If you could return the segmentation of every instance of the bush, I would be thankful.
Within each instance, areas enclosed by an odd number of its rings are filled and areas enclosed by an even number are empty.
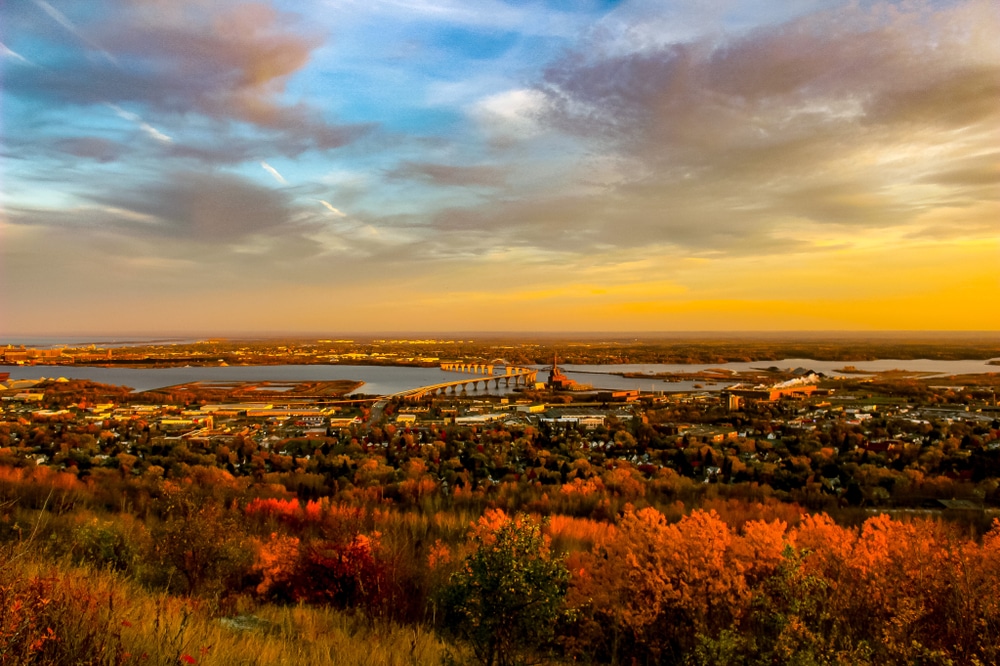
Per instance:
[[[476,549],[466,560],[463,568],[452,576],[443,594],[446,628],[469,642],[478,660],[487,666],[509,666],[525,662],[528,656],[546,648],[552,641],[555,623],[561,614],[569,580],[569,572],[562,560],[552,557],[539,525],[522,514],[509,519],[501,510],[488,511],[473,529],[471,537]]]
[[[81,525],[74,530],[73,537],[72,553],[74,561],[78,563],[86,562],[101,567],[108,567],[113,570],[132,573],[139,558],[139,551],[131,536],[120,522],[103,522],[94,517],[92,520]]]
[[[234,518],[215,505],[207,505],[186,515],[173,516],[150,531],[154,550],[147,559],[154,566],[145,576],[150,583],[170,587],[179,579],[184,585],[182,591],[192,595],[220,595],[241,590],[253,564],[254,552]]]

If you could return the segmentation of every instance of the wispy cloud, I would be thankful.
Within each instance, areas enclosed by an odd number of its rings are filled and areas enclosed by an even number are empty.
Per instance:
[[[134,123],[145,133],[151,138],[158,142],[168,144],[173,142],[172,138],[151,125],[145,121],[137,114],[126,110],[115,104],[107,103],[107,106],[113,110],[120,118]]]
[[[265,161],[261,161],[260,166],[266,171],[279,183],[283,185],[288,185],[287,180],[272,166]]]
[[[110,63],[117,65],[118,61],[113,55],[96,42],[81,32],[77,26],[72,22],[60,11],[54,7],[45,0],[34,0],[36,5],[61,26],[71,33],[92,50],[96,51]]]
[[[514,30],[531,35],[570,35],[578,32],[588,19],[585,11],[582,16],[576,13],[559,11],[533,3],[512,3],[499,0],[483,0],[473,3],[462,0],[327,0],[328,4],[334,7],[340,12],[371,13],[392,16],[396,21],[403,17],[408,21],[431,22],[452,25],[497,29]],[[581,3],[581,9],[587,8]]]
[[[0,42],[0,55],[24,64],[33,64],[28,59],[16,52],[10,49],[4,44]]]
[[[338,217],[346,217],[346,214],[334,206],[326,200],[316,200],[321,204],[331,213]]]

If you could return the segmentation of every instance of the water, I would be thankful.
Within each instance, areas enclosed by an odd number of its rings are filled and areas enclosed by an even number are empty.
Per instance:
[[[574,366],[566,366],[560,365],[559,367],[567,377],[581,384],[590,385],[597,389],[624,390],[638,390],[646,392],[686,392],[706,390],[721,390],[725,385],[710,386],[701,381],[690,381],[666,382],[662,379],[654,378],[627,378],[611,374],[603,368],[612,366],[588,366],[584,365]],[[633,370],[616,370],[613,372],[649,372],[649,370],[631,369]],[[547,377],[547,365],[545,370],[539,373],[539,380],[544,381]]]
[[[208,338],[161,337],[151,338],[137,336],[125,338],[117,338],[112,336],[100,337],[92,337],[80,336],[76,337],[54,336],[32,336],[23,338],[14,337],[0,340],[0,347],[9,345],[40,349],[49,349],[66,347],[77,348],[93,346],[105,348],[109,347],[116,348],[124,347],[186,345],[198,343]]]
[[[365,381],[358,393],[385,395],[418,387],[478,376],[431,368],[353,365],[300,365],[144,368],[65,366],[0,366],[0,372],[10,372],[11,379],[29,379],[52,378],[85,379],[102,383],[128,386],[141,391],[197,381],[323,381],[344,380]],[[560,365],[565,374],[575,381],[601,389],[682,392],[696,390],[721,390],[728,383],[723,379],[713,386],[700,382],[704,389],[696,389],[693,381],[667,382],[654,378],[625,378],[609,373],[618,372],[645,373],[693,373],[715,368],[742,371],[773,366],[783,369],[803,368],[833,376],[846,365],[854,365],[861,371],[875,372],[895,369],[944,375],[1000,372],[1000,366],[989,366],[986,361],[966,360],[951,361],[886,359],[866,362],[818,361],[807,359],[785,359],[777,361],[762,361],[721,364],[690,364]],[[502,385],[498,388],[489,387],[490,394],[507,394],[511,389]],[[545,380],[547,366],[535,366],[540,370],[538,380]]]
[[[615,372],[670,373],[686,373],[699,372],[710,369],[732,370],[738,372],[756,369],[774,367],[785,369],[803,368],[830,375],[844,374],[840,370],[847,366],[855,366],[859,372],[876,372],[894,370],[900,370],[948,375],[955,374],[974,374],[994,372],[1000,372],[1000,366],[988,364],[988,360],[940,360],[918,359],[909,360],[885,359],[870,361],[820,361],[809,359],[794,358],[772,361],[768,360],[762,361],[704,364],[633,364],[601,365],[559,365],[563,371],[611,373]]]
[[[437,368],[347,365],[297,365],[202,367],[142,368],[71,366],[0,366],[0,372],[10,372],[11,380],[50,378],[84,379],[106,384],[128,386],[137,391],[142,391],[198,381],[272,381],[320,381],[349,380],[366,382],[356,393],[384,395],[422,386],[477,377],[477,375],[444,371]],[[492,393],[505,393],[509,391],[502,384],[499,389],[490,388]]]
[[[984,360],[937,360],[921,359],[909,360],[887,359],[851,362],[837,361],[820,361],[809,359],[784,359],[775,361],[763,361],[705,364],[655,364],[559,365],[564,373],[573,380],[600,388],[619,389],[639,389],[645,391],[686,392],[695,390],[718,391],[727,385],[726,379],[721,379],[713,386],[701,381],[666,382],[655,378],[625,378],[609,373],[694,373],[712,369],[730,370],[735,373],[756,369],[774,367],[785,370],[801,368],[829,375],[844,375],[840,371],[846,366],[853,365],[860,375],[892,370],[902,370],[940,375],[995,373],[1000,372],[1000,366],[990,365]],[[696,384],[704,388],[696,388]]]

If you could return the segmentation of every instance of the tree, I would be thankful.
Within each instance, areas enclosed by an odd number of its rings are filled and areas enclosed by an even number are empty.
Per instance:
[[[777,558],[772,552],[780,546],[784,525],[752,526],[749,540],[738,539],[715,512],[695,511],[672,525],[657,509],[647,508],[637,511],[627,510],[613,533],[590,553],[580,557],[581,571],[574,579],[569,602],[578,612],[576,627],[589,653],[579,655],[617,663],[681,663],[694,646],[698,635],[712,635],[741,617],[751,600],[745,574],[757,575],[754,569],[762,569]]]
[[[569,572],[561,558],[552,557],[539,525],[523,514],[510,518],[501,510],[490,511],[475,524],[470,536],[476,549],[466,560],[462,569],[453,575],[443,594],[446,628],[469,641],[478,660],[486,666],[508,666],[524,663],[529,655],[543,648],[552,639],[554,625],[561,612],[569,581]]]

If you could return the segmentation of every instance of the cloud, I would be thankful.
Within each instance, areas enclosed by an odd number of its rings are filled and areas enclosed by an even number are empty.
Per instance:
[[[408,23],[429,23],[492,30],[513,30],[526,35],[570,37],[578,34],[587,18],[587,10],[592,8],[581,2],[575,9],[584,13],[559,11],[539,3],[513,3],[501,0],[478,0],[475,4],[461,0],[328,0],[327,4],[335,8],[338,15],[351,14],[361,14],[387,17],[391,21],[403,20]]]
[[[121,118],[136,124],[141,130],[151,138],[159,142],[168,144],[173,142],[173,138],[160,131],[143,120],[138,114],[125,110],[114,104],[107,105]]]
[[[162,183],[146,184],[133,190],[92,195],[90,204],[56,209],[35,209],[13,208],[9,211],[11,223],[15,224],[65,229],[84,236],[111,235],[122,237],[167,238],[179,241],[220,245],[235,244],[255,234],[292,233],[301,231],[292,221],[293,211],[288,199],[279,191],[263,188],[243,179],[226,175],[187,172],[169,175]]]
[[[549,100],[543,92],[526,88],[510,90],[485,97],[474,104],[470,110],[470,115],[483,129],[488,134],[503,141],[528,139],[540,133],[541,129],[538,121],[547,108]]]
[[[322,43],[322,36],[302,26],[297,17],[262,4],[180,2],[169,8],[157,4],[105,2],[104,11],[91,14],[110,18],[87,26],[87,31],[117,55],[116,61],[82,59],[54,51],[42,70],[29,73],[13,71],[5,82],[9,94],[41,100],[53,104],[85,105],[108,104],[117,111],[141,106],[145,119],[134,119],[148,135],[163,142],[169,133],[150,124],[169,125],[193,113],[219,122],[250,125],[267,138],[284,154],[295,155],[309,149],[327,150],[343,146],[372,130],[372,125],[339,125],[328,122],[320,111],[305,103],[286,100],[286,86],[290,78],[305,66],[313,50]]]
[[[294,230],[291,202],[283,192],[261,187],[245,179],[230,175],[190,172],[181,172],[168,175],[163,182],[142,187],[137,190],[118,194],[95,196],[93,200],[105,206],[133,211],[158,223],[130,227],[119,231],[142,235],[164,236],[192,241],[227,244],[236,243],[254,234]]]
[[[324,206],[327,210],[333,214],[338,217],[346,217],[346,214],[341,211],[325,200],[318,200],[318,202]]]
[[[265,161],[261,161],[260,166],[266,171],[279,183],[283,185],[288,185],[287,180],[273,167]]]
[[[507,4],[490,0],[486,0],[490,11],[483,11],[483,7],[472,7],[465,2],[450,0],[376,0],[372,2],[363,2],[364,7],[370,11],[381,11],[397,15],[403,13],[414,17],[460,24],[485,25],[510,25],[516,22],[520,14]],[[341,10],[357,3],[348,1],[333,3]]]
[[[388,175],[393,178],[423,180],[439,186],[479,186],[494,187],[504,184],[506,177],[506,170],[498,167],[488,166],[466,166],[450,165],[422,162],[405,162],[398,167],[390,171]]]
[[[996,100],[1000,97],[1000,62],[989,65],[959,65],[948,71],[911,82],[909,86],[884,90],[875,97],[868,110],[868,121],[879,124],[900,124],[905,123],[957,128],[975,124],[998,116]]]
[[[34,3],[56,22],[76,37],[89,48],[97,52],[111,64],[117,65],[118,61],[106,50],[93,40],[86,35],[71,21],[61,12],[55,8],[45,0],[34,0]]]
[[[53,144],[57,150],[76,157],[92,159],[102,163],[114,162],[124,153],[124,145],[100,137],[86,136],[84,137],[73,137],[56,140]]]
[[[3,57],[8,58],[23,64],[34,64],[18,53],[12,50],[2,43],[0,43],[0,53]]]
[[[566,132],[598,154],[613,155],[634,167],[591,200],[599,215],[583,211],[579,219],[580,236],[618,245],[645,241],[732,252],[770,242],[794,248],[794,226],[827,225],[831,238],[848,227],[909,225],[928,209],[959,195],[960,184],[926,174],[968,154],[994,153],[1000,126],[1000,49],[987,26],[997,24],[989,2],[973,1],[940,7],[930,4],[850,6],[815,13],[725,39],[717,35],[681,42],[648,45],[633,51],[573,52],[549,67],[537,90],[544,91],[546,102],[535,101],[532,120],[544,129]],[[929,178],[942,188],[931,197],[920,189]],[[559,224],[540,218],[540,229],[559,229]],[[551,199],[536,202],[542,209],[557,203]],[[987,178],[977,165],[972,179]]]
[[[1000,153],[987,153],[971,158],[962,160],[957,164],[946,164],[944,168],[922,178],[922,182],[942,185],[974,188],[978,190],[983,187],[987,188],[994,193],[994,198],[1000,197],[996,192],[996,187],[1000,180]]]
[[[159,155],[184,160],[193,160],[206,165],[235,165],[250,162],[259,164],[259,154],[273,154],[290,157],[297,157],[316,147],[312,138],[307,136],[292,136],[278,132],[248,135],[238,127],[218,126],[214,123],[209,123],[207,127],[195,129],[189,126],[184,129],[186,136],[180,137],[169,146],[165,146]]]
[[[546,78],[553,111],[548,118],[568,130],[584,134],[596,132],[637,147],[645,142],[651,157],[666,150],[726,150],[765,145],[829,130],[839,131],[862,124],[884,125],[907,121],[935,121],[952,127],[982,121],[999,114],[994,101],[1000,58],[997,47],[966,40],[978,15],[969,8],[982,8],[989,3],[969,2],[950,12],[945,9],[929,17],[917,9],[910,14],[876,9],[866,12],[853,7],[817,13],[720,43],[710,40],[669,44],[661,48],[605,58],[576,53],[549,68]]]
[[[488,204],[453,205],[427,214],[427,227],[417,230],[423,256],[446,257],[483,256],[502,246],[595,257],[619,250],[654,256],[747,257],[829,252],[852,245],[863,229],[901,229],[955,239],[989,236],[991,210],[975,203],[994,198],[999,117],[1000,50],[980,30],[986,3],[969,1],[942,10],[920,5],[826,10],[721,39],[719,35],[682,42],[646,44],[640,49],[575,52],[552,64],[538,84],[484,97],[468,111],[493,141],[502,136],[521,145],[518,169],[501,166],[515,182],[504,182]],[[433,162],[405,161],[388,175],[442,185],[488,183],[491,174]],[[557,131],[575,142],[582,159],[567,165],[540,151],[550,149]],[[963,224],[944,223],[945,212],[964,206]]]

